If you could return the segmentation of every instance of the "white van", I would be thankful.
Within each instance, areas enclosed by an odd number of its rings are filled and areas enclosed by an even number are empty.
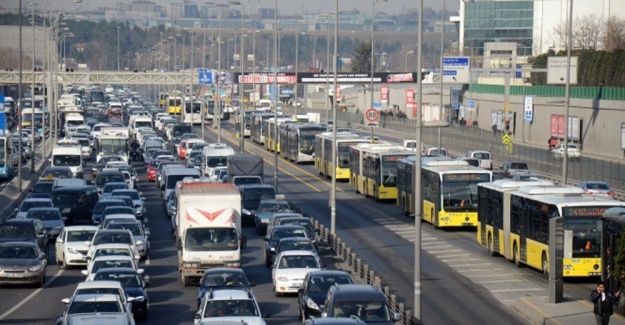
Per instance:
[[[492,170],[493,169],[492,158],[491,154],[489,151],[481,150],[472,150],[467,152],[467,157],[472,158],[478,159],[480,162],[480,167],[484,169]]]
[[[83,159],[82,150],[81,146],[59,146],[61,145],[53,147],[52,156],[50,160],[52,166],[56,166],[69,167],[72,172],[74,178],[83,178]]]
[[[235,150],[231,147],[226,144],[220,143],[212,143],[204,147],[203,146],[202,157],[202,163],[201,168],[202,172],[205,177],[212,177],[215,167],[223,166],[227,166],[227,157],[235,154]]]

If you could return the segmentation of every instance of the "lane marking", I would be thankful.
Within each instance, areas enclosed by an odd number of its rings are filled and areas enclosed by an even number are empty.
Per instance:
[[[506,280],[498,280],[480,281],[478,279],[477,283],[481,284],[496,283],[500,283],[517,282],[522,282],[522,280],[520,279],[510,279]]]
[[[62,274],[64,270],[63,269],[59,269],[59,271],[40,288],[37,289],[30,294],[21,301],[8,310],[0,316],[0,320],[4,319],[22,306],[47,287],[53,282]]]
[[[541,291],[546,289],[540,288],[524,288],[522,289],[500,289],[490,290],[492,294],[493,293],[498,293],[515,292],[534,291]]]

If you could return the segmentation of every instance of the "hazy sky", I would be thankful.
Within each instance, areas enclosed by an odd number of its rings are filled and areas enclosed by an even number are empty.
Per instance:
[[[304,12],[325,12],[334,11],[336,2],[332,0],[278,0],[278,6],[280,14],[302,14],[302,8]],[[376,11],[384,12],[390,14],[398,14],[405,10],[412,9],[416,9],[418,5],[418,0],[388,0],[388,2],[375,4]],[[120,1],[131,1],[129,0],[83,0],[81,4],[74,4],[69,0],[48,0],[47,3],[48,8],[55,7],[54,3],[61,1],[63,9],[75,8],[79,6],[84,8],[93,9],[104,6],[113,6]],[[339,0],[339,10],[343,10],[348,11],[354,9],[358,9],[366,15],[370,15],[372,0]],[[240,0],[245,4],[251,6],[253,11],[260,2],[260,7],[267,8],[273,8],[275,3],[274,0]],[[424,0],[424,7],[429,7],[435,9],[440,9],[442,0]],[[0,7],[17,7],[20,0],[0,0]],[[459,9],[459,0],[446,0],[446,8],[455,11]],[[199,4],[206,2],[221,3],[226,4],[229,0],[191,0]],[[183,0],[151,0],[158,4],[163,5],[173,1],[180,2]],[[30,7],[32,0],[23,0],[23,7]],[[34,0],[38,7],[43,7],[44,0]],[[249,12],[247,8],[245,12]]]

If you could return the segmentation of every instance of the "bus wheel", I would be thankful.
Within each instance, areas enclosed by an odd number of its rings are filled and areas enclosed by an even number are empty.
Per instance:
[[[541,262],[542,260],[541,266],[542,264],[542,270],[543,274],[547,276],[549,273],[548,271],[549,263],[547,259],[546,254],[547,253],[543,252]]]
[[[496,256],[497,254],[494,249],[494,243],[492,237],[492,236],[489,232],[488,237],[488,248],[491,256]]]
[[[513,261],[516,267],[521,267],[520,255],[518,247],[516,243],[516,241],[513,246]]]

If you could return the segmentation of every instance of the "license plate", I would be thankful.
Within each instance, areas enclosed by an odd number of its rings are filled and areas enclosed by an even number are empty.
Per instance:
[[[301,284],[297,283],[295,283],[290,286],[293,288],[300,288],[301,286]]]
[[[5,273],[5,277],[10,278],[20,278],[24,276],[20,273]]]

